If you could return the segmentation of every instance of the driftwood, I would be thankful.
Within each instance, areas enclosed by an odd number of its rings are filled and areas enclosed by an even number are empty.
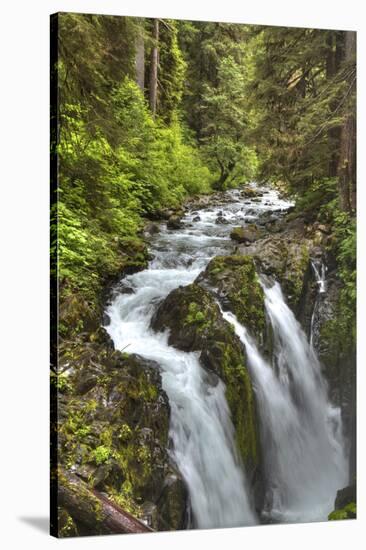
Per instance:
[[[60,468],[58,475],[58,504],[67,510],[76,523],[82,525],[87,534],[108,534],[131,533],[143,533],[153,531],[149,527],[116,504],[112,502],[105,496],[97,491],[92,489],[83,481],[79,477]]]

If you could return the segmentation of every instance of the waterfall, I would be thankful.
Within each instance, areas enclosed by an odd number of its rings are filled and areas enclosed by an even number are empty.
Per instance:
[[[322,262],[314,260],[311,263],[315,278],[318,288],[318,290],[312,314],[311,318],[310,329],[310,343],[313,348],[314,346],[314,338],[316,330],[316,326],[319,313],[319,308],[322,300],[327,290],[326,275],[326,265]]]
[[[269,286],[262,283],[265,296],[265,306],[272,327],[274,339],[274,365],[267,362],[260,353],[253,339],[232,313],[224,311],[224,317],[231,323],[246,349],[249,366],[255,389],[260,417],[264,456],[266,494],[263,515],[267,520],[286,522],[325,520],[332,509],[337,490],[347,484],[347,461],[344,451],[340,410],[329,403],[327,395],[327,387],[321,373],[319,362],[313,349],[292,312],[286,304],[279,283]]]
[[[318,262],[315,261],[311,261],[311,263],[314,273],[316,281],[318,286],[318,290],[319,294],[322,294],[326,292],[326,267],[324,263],[325,262],[320,262],[320,267]]]
[[[150,320],[157,302],[179,284],[188,284],[198,274],[198,270],[174,269],[157,269],[144,271],[128,277],[126,282],[134,292],[130,294],[120,294],[106,310],[112,322],[106,327],[118,350],[127,349],[129,353],[135,353],[158,362],[162,370],[162,383],[169,399],[171,410],[170,435],[173,444],[171,454],[188,487],[195,526],[202,528],[243,526],[257,523],[252,510],[243,468],[237,456],[234,440],[235,435],[225,394],[225,386],[221,380],[214,386],[201,366],[196,353],[184,353],[167,344],[168,334],[155,334],[150,328]]]
[[[106,311],[111,323],[106,327],[117,349],[141,355],[158,363],[162,374],[162,385],[168,396],[171,409],[170,427],[171,457],[186,482],[195,526],[200,528],[242,526],[257,523],[242,464],[238,457],[235,445],[234,429],[225,395],[225,386],[221,380],[214,383],[200,364],[197,353],[186,353],[168,345],[168,334],[154,333],[150,327],[151,319],[159,304],[173,289],[193,282],[213,256],[233,253],[234,246],[229,236],[232,229],[245,221],[259,220],[263,214],[288,208],[292,203],[281,200],[275,190],[263,189],[262,196],[257,200],[242,199],[238,190],[227,191],[223,203],[187,213],[178,231],[167,231],[163,223],[161,231],[151,237],[150,249],[154,258],[146,270],[126,277]],[[343,452],[342,429],[339,409],[332,407],[327,398],[327,388],[322,376],[316,355],[282,296],[278,283],[270,287],[264,284],[265,304],[273,332],[274,358],[271,364],[262,357],[253,339],[231,312],[223,312],[224,317],[233,324],[236,332],[246,348],[251,376],[256,395],[260,420],[265,476],[265,506],[261,513],[262,522],[324,520],[333,507],[336,491],[347,484],[347,462]],[[315,265],[320,297],[326,289],[325,269]],[[227,223],[216,223],[223,212]],[[192,223],[198,213],[199,220]]]

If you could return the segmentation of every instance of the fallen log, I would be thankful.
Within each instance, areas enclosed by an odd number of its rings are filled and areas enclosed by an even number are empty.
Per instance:
[[[59,467],[58,474],[58,504],[67,510],[67,511],[77,524],[82,526],[87,535],[107,534],[134,533],[143,533],[153,531],[149,527],[116,504],[109,500],[106,496],[91,488],[77,476]]]

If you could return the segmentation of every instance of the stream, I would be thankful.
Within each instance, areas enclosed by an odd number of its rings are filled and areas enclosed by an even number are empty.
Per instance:
[[[225,395],[225,386],[221,380],[214,387],[199,361],[199,353],[186,353],[168,345],[168,334],[154,332],[150,327],[151,318],[162,300],[176,287],[191,284],[214,256],[231,254],[235,247],[229,235],[233,228],[246,222],[259,221],[270,213],[280,215],[293,204],[282,199],[274,189],[263,188],[261,197],[247,198],[238,190],[227,191],[220,204],[189,211],[185,215],[180,229],[168,230],[162,222],[159,232],[150,238],[150,251],[153,257],[147,269],[124,278],[106,312],[111,320],[106,328],[117,348],[158,362],[162,370],[162,385],[169,398],[171,413],[170,427],[171,457],[185,480],[189,492],[193,527],[205,528],[253,525],[257,523],[325,520],[332,509],[337,490],[347,484],[347,458],[344,452],[340,411],[328,402],[326,384],[322,377],[320,365],[315,353],[284,299],[279,284],[262,280],[267,314],[274,336],[273,364],[269,364],[261,355],[255,342],[230,311],[223,312],[224,317],[231,323],[246,349],[250,372],[258,406],[265,471],[265,508],[257,515],[244,470],[236,451],[234,429]]]

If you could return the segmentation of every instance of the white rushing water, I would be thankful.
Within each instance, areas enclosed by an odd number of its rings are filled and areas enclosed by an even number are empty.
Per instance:
[[[221,380],[214,387],[200,364],[196,353],[184,353],[167,344],[168,335],[154,333],[150,327],[151,318],[157,306],[174,288],[191,283],[204,268],[212,257],[218,254],[228,254],[232,249],[232,242],[229,237],[231,229],[246,220],[246,210],[250,209],[250,219],[264,211],[286,208],[291,204],[281,200],[274,190],[266,190],[262,198],[257,202],[241,200],[238,191],[227,192],[229,202],[215,207],[208,207],[185,217],[183,229],[175,231],[163,231],[152,240],[152,252],[155,256],[148,269],[127,277],[124,282],[130,293],[119,293],[106,311],[111,321],[106,328],[113,340],[116,348],[131,353],[135,353],[159,363],[162,370],[162,385],[168,396],[171,408],[170,436],[173,443],[172,456],[186,482],[189,492],[195,526],[202,528],[252,525],[257,522],[251,501],[242,465],[237,455],[234,440],[234,429],[225,395],[225,386]],[[223,211],[227,223],[221,224],[215,223]],[[192,219],[198,214],[201,218],[192,225]]]
[[[171,408],[171,418],[170,433],[173,443],[173,457],[188,486],[194,519],[197,526],[202,528],[247,525],[255,523],[255,517],[251,510],[244,474],[236,455],[234,440],[234,430],[225,396],[225,385],[220,381],[215,387],[211,386],[198,360],[196,353],[184,353],[167,344],[168,334],[155,334],[149,327],[155,303],[179,284],[187,284],[194,279],[199,271],[180,269],[152,269],[129,277],[129,282],[136,291],[132,294],[120,294],[108,310],[111,320],[108,330],[117,348],[122,349],[128,346],[128,351],[157,361],[163,370],[162,379],[163,387],[167,393]]]
[[[224,311],[224,317],[233,325],[238,336],[246,347],[249,364],[255,388],[260,417],[264,452],[266,485],[266,500],[263,515],[274,521],[289,522],[325,520],[334,507],[334,501],[337,490],[347,484],[347,458],[344,451],[340,410],[329,403],[327,395],[327,387],[322,376],[319,362],[303,331],[285,302],[279,283],[269,286],[263,284],[266,308],[274,334],[274,350],[275,364],[271,365],[262,357],[254,341],[232,313]]]
[[[163,387],[168,396],[171,408],[170,436],[172,443],[171,455],[187,484],[195,526],[202,528],[253,525],[257,521],[242,465],[238,459],[234,441],[234,430],[225,396],[225,387],[221,380],[215,386],[200,364],[196,353],[185,353],[168,345],[168,334],[156,333],[150,328],[151,319],[159,303],[176,287],[192,283],[214,255],[231,253],[234,246],[229,236],[232,228],[244,222],[260,221],[263,214],[287,209],[292,203],[281,200],[276,191],[264,188],[262,198],[247,199],[236,190],[227,192],[225,201],[217,206],[209,206],[194,212],[188,212],[183,220],[183,228],[169,232],[162,223],[160,233],[151,237],[150,249],[154,257],[148,269],[126,277],[106,312],[111,320],[106,328],[118,349],[156,361],[161,368]],[[324,519],[332,507],[337,489],[345,485],[345,469],[341,443],[340,412],[329,405],[318,362],[295,319],[283,300],[279,285],[265,289],[266,306],[274,332],[276,364],[274,368],[262,358],[254,342],[230,312],[224,312],[246,347],[261,420],[266,480],[266,511],[268,521],[303,521]],[[223,216],[226,223],[217,223],[217,219]]]

